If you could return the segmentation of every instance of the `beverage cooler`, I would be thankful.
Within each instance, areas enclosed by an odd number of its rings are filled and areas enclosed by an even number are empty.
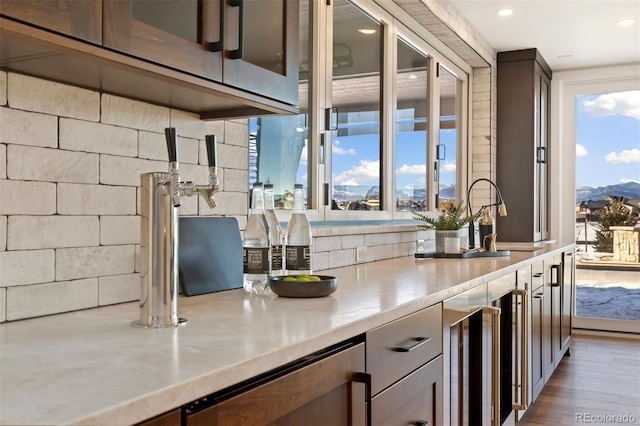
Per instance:
[[[517,411],[526,409],[527,393],[527,308],[526,291],[517,288],[515,274],[476,287],[443,303],[444,337],[444,396],[449,395],[444,401],[444,424],[454,426],[472,426],[483,425],[490,426],[515,425]]]

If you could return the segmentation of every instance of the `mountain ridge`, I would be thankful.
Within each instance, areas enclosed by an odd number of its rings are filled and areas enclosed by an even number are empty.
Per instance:
[[[576,202],[580,202],[590,200],[602,200],[610,196],[622,196],[631,199],[640,199],[640,183],[636,182],[625,182],[627,183],[620,184],[608,185],[594,188],[592,187],[584,186],[576,188]]]

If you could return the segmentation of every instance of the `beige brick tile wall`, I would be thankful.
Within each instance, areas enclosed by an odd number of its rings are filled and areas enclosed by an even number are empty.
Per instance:
[[[181,178],[199,183],[208,183],[208,167],[204,139],[206,134],[216,134],[219,144],[219,171],[221,181],[230,185],[216,196],[219,207],[213,210],[195,197],[183,198],[180,215],[234,215],[244,229],[247,212],[247,164],[248,126],[246,120],[204,122],[195,114],[12,73],[0,72],[0,224],[0,322],[26,318],[137,300],[140,294],[139,257],[140,229],[140,174],[168,170],[164,128],[171,125],[177,127]]]

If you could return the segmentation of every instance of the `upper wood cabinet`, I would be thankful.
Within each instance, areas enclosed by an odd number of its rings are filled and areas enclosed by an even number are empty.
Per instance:
[[[0,0],[0,67],[5,70],[19,72],[183,110],[199,113],[202,119],[214,119],[297,113],[298,93],[298,0],[45,0]]]
[[[166,1],[160,0],[104,0],[104,46],[164,65],[291,104],[297,104],[298,63],[297,59],[298,45],[297,37],[298,25],[298,2],[286,0],[247,1],[243,0]]]
[[[523,50],[498,53],[497,84],[497,184],[505,201],[509,208],[509,215],[497,217],[497,231],[502,241],[528,242],[546,240],[548,236],[549,200],[548,164],[550,160],[548,147],[550,134],[549,122],[550,82],[552,75],[551,69],[536,49]]]
[[[0,5],[0,14],[37,26],[86,41],[98,44],[102,43],[102,0],[1,0]]]

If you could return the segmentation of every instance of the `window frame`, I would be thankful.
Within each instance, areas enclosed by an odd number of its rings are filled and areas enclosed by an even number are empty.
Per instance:
[[[337,211],[324,204],[326,190],[328,199],[331,199],[331,168],[330,153],[322,150],[331,149],[331,138],[325,122],[325,111],[331,106],[332,62],[326,59],[333,57],[332,45],[333,33],[333,5],[310,1],[310,53],[308,131],[308,174],[307,215],[311,221],[320,222],[329,221],[354,222],[366,220],[404,220],[413,218],[412,212],[396,211],[395,144],[397,95],[396,91],[397,43],[399,38],[429,58],[428,111],[427,210],[434,213],[437,209],[434,194],[438,193],[438,184],[433,165],[439,140],[439,92],[437,72],[438,66],[443,66],[460,81],[460,98],[455,107],[460,118],[457,134],[457,197],[460,202],[465,196],[472,165],[468,162],[471,139],[469,122],[472,101],[470,91],[472,76],[471,67],[446,47],[423,27],[396,5],[381,7],[375,0],[348,0],[353,4],[379,22],[383,27],[380,125],[381,129],[381,194],[383,201],[380,211]],[[284,209],[275,211],[279,221],[286,222],[290,216],[290,212]]]

